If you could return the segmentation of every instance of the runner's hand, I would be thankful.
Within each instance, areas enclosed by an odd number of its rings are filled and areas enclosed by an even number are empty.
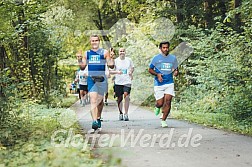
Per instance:
[[[162,74],[158,73],[160,74],[157,74],[158,80],[159,82],[163,82]]]
[[[114,59],[115,57],[115,53],[113,52],[110,53],[110,58]]]

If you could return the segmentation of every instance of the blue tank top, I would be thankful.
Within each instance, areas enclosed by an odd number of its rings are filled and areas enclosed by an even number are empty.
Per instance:
[[[87,51],[87,59],[88,71],[88,75],[91,76],[99,76],[103,75],[104,77],[105,73],[105,70],[106,60],[104,56],[104,49],[99,49],[95,52],[92,50]]]

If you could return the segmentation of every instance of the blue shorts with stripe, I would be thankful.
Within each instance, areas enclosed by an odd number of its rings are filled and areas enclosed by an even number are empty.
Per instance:
[[[106,94],[108,90],[108,84],[106,76],[103,77],[105,78],[103,82],[94,82],[92,78],[89,76],[88,75],[87,82],[88,88],[88,92],[97,92],[98,94],[103,96],[105,92]]]

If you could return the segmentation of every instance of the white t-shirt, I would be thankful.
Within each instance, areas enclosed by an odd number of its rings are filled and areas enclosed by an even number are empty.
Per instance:
[[[77,77],[79,80],[79,84],[82,85],[87,85],[87,76],[85,76],[85,73],[87,73],[86,70],[79,70],[77,74],[78,76]]]
[[[115,70],[118,71],[122,71],[123,74],[116,74],[115,77],[115,84],[118,85],[122,85],[131,84],[131,75],[130,77],[129,73],[132,69],[134,66],[132,60],[126,56],[124,60],[121,60],[119,56],[118,58],[115,59]]]

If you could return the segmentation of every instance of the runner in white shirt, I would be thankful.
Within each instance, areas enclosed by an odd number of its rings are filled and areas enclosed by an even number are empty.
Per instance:
[[[120,48],[119,51],[119,57],[115,59],[115,67],[113,71],[110,71],[111,74],[115,74],[115,94],[117,98],[118,108],[120,113],[119,116],[119,120],[123,120],[123,114],[122,110],[123,106],[122,101],[124,97],[124,108],[125,110],[124,115],[124,119],[125,121],[129,121],[128,113],[130,98],[131,85],[132,75],[134,70],[134,66],[132,61],[129,57],[125,57],[125,53],[126,53],[124,48]]]
[[[82,106],[85,106],[87,103],[87,95],[88,91],[87,84],[87,70],[85,70],[85,66],[84,65],[80,65],[80,70],[77,72],[76,79],[79,83],[79,86],[81,99],[82,103],[81,101]]]

